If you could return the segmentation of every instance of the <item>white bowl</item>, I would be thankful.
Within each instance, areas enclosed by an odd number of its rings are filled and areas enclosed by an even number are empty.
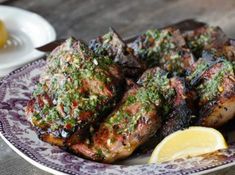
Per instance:
[[[4,76],[13,70],[25,64],[41,57],[45,54],[39,51],[35,50],[35,48],[43,45],[53,41],[56,39],[56,33],[54,29],[45,19],[38,15],[34,13],[24,10],[18,8],[0,5],[0,19],[3,20],[10,35],[9,39],[4,47],[0,49],[0,76]]]

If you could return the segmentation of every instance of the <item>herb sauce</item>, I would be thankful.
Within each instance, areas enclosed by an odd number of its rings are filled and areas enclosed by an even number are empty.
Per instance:
[[[112,105],[110,99],[117,94],[115,87],[109,87],[113,80],[108,71],[110,66],[114,65],[113,61],[108,57],[98,57],[93,54],[83,42],[76,42],[69,38],[65,43],[55,50],[48,58],[48,65],[42,78],[38,84],[32,95],[36,98],[40,95],[48,94],[53,100],[53,105],[44,105],[42,109],[36,111],[34,115],[33,119],[49,125],[51,131],[63,129],[74,131],[77,124],[84,125],[95,121],[101,112]],[[103,105],[108,102],[110,104]],[[108,87],[109,91],[106,93]],[[106,91],[103,91],[105,87]]]
[[[153,29],[155,30],[148,30],[135,41],[131,44],[131,46],[134,50],[136,55],[147,63],[148,67],[153,67],[157,65],[171,73],[177,74],[181,74],[184,73],[185,67],[184,67],[182,58],[184,53],[183,50],[184,44],[184,40],[182,36],[181,39],[183,41],[183,43],[179,43],[176,34],[172,34],[176,31],[172,31],[171,29],[167,29],[161,30]]]

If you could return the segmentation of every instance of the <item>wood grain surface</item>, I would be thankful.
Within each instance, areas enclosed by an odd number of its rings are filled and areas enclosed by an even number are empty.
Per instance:
[[[169,24],[174,23],[189,18],[194,18],[211,24],[212,25],[219,25],[230,37],[235,38],[235,0],[153,0],[74,0],[11,0],[3,3],[6,5],[15,6],[35,12],[47,19],[55,28],[57,33],[57,38],[63,38],[71,36],[88,40],[104,33],[107,31],[109,26],[113,27],[124,37],[131,36],[144,31],[150,28],[162,27]],[[0,175],[47,175],[49,174],[33,166],[24,160],[15,153],[0,139]],[[235,175],[235,167],[231,167],[211,174],[222,175]]]

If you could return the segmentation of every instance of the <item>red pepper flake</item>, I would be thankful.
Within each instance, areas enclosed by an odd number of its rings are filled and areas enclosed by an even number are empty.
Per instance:
[[[102,128],[97,132],[99,133],[96,133],[94,139],[96,143],[97,144],[101,144],[101,145],[106,142],[107,142],[107,141],[110,137],[110,133],[108,128],[104,127]]]
[[[65,126],[65,129],[71,130],[72,129],[72,125],[69,123],[68,122]]]
[[[120,142],[124,141],[124,139],[122,135],[118,135],[117,134],[116,139]]]
[[[113,91],[109,89],[111,89],[111,85],[109,83],[108,86],[107,84],[103,90],[103,93],[108,96],[111,97],[113,93],[111,92]]]
[[[33,99],[29,101],[27,105],[27,108],[26,109],[27,113],[31,113],[29,112],[33,113],[34,112],[34,108],[35,102],[37,100]]]
[[[43,98],[42,95],[38,95],[37,98],[38,104],[40,107],[41,108],[45,107],[44,106],[44,102],[42,98]]]
[[[50,106],[53,104],[51,99],[48,94],[44,94],[46,95],[44,96]]]
[[[78,103],[75,99],[72,103],[74,107],[78,106]]]

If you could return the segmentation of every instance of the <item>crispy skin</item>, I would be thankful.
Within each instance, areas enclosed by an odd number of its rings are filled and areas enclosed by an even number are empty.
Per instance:
[[[201,117],[199,121],[199,124],[203,126],[213,127],[217,128],[223,125],[233,118],[234,118],[235,114],[235,94],[233,93],[233,94],[229,94],[221,97],[220,98],[219,100],[208,103],[206,106],[201,109],[200,113]],[[235,89],[233,89],[233,91],[234,93]]]
[[[169,114],[168,110],[162,112],[163,106],[172,99],[174,99],[177,106],[181,104],[182,92],[179,90],[177,95],[174,88],[180,88],[178,84],[173,82],[167,77],[167,73],[158,67],[156,67],[145,71],[145,72],[138,81],[138,86],[131,83],[131,88],[129,89],[119,105],[113,113],[105,120],[89,142],[89,143],[79,142],[71,146],[72,151],[85,157],[93,160],[110,163],[120,159],[124,159],[130,155],[139,147],[145,143],[156,134],[161,126],[162,115]],[[179,123],[178,119],[177,125]]]
[[[176,77],[172,77],[174,78],[171,78],[171,85],[175,90],[176,94],[173,99],[171,104],[172,106],[171,112],[169,113],[160,130],[160,137],[164,138],[165,137],[170,134],[178,130],[184,129],[190,126],[194,121],[194,117],[193,112],[191,108],[192,99],[188,99],[190,98],[189,94],[189,90],[184,79]]]
[[[136,83],[146,88],[150,86],[154,87],[160,95],[161,97],[161,102],[159,102],[161,107],[161,117],[163,121],[164,121],[167,116],[168,116],[169,112],[172,108],[172,101],[176,95],[174,87],[171,86],[171,82],[169,77],[168,79],[168,73],[162,69],[158,67],[154,67],[145,71]]]
[[[201,101],[201,105],[200,103],[201,108],[199,114],[200,115],[199,124],[204,126],[213,127],[219,127],[226,123],[230,120],[235,116],[235,78],[234,74],[228,74],[223,77],[221,89],[223,89],[222,92],[209,101]],[[210,70],[210,72],[207,72],[208,74],[214,70]],[[210,68],[213,69],[213,68],[214,67]]]
[[[167,29],[160,30],[154,29],[156,30],[148,30],[143,34],[139,36],[136,40],[128,44],[134,50],[134,54],[142,60],[147,64],[148,68],[158,66],[163,69],[171,73],[172,74],[183,75],[194,62],[194,58],[190,51],[187,47],[184,39],[179,30],[172,28],[165,28]]]
[[[122,39],[117,33],[117,32],[110,28],[110,31],[106,34],[90,41],[89,47],[97,54],[111,57],[113,60],[121,66],[123,71],[126,76],[126,77],[133,78],[137,78],[146,68],[145,64],[137,57],[136,58],[133,54],[133,50],[129,47],[126,44]]]
[[[226,60],[233,61],[235,60],[235,43],[234,39],[229,39],[226,35],[222,30],[222,29],[218,27],[214,27],[205,25],[194,30],[184,32],[183,35],[187,44],[187,46],[191,49],[192,53],[196,56],[197,59],[201,57],[203,57],[203,53],[204,51],[211,52],[215,52],[213,53],[219,57],[224,56]]]
[[[130,98],[136,97],[145,91],[144,89],[137,86],[134,86],[126,93],[122,101],[114,112],[103,122],[95,135],[93,136],[90,144],[85,143],[81,143],[75,144],[71,146],[72,151],[85,157],[90,159],[107,163],[111,163],[117,160],[126,158],[132,154],[136,148],[146,142],[149,138],[155,134],[160,126],[160,117],[157,110],[158,107],[149,101],[145,101],[146,104],[142,103],[138,100],[134,102],[129,102]],[[121,117],[120,113],[127,116]]]
[[[197,123],[199,125],[211,127],[217,127],[221,126],[227,122],[235,116],[235,100],[234,102],[235,96],[235,80],[234,71],[232,63],[223,58],[216,58],[216,56],[210,53],[203,55],[207,57],[205,57],[198,60],[193,69],[194,69],[190,76],[188,77],[191,81],[191,83],[195,88],[197,92],[198,97],[199,115],[199,119]]]
[[[231,41],[223,45],[219,48],[209,48],[202,51],[202,53],[201,57],[203,58],[208,57],[208,54],[210,59],[210,57],[214,57],[214,59],[221,58],[225,59],[232,62],[234,65],[235,61],[235,42],[234,44],[232,40],[229,40]]]
[[[222,49],[222,54],[226,56],[226,58],[230,61],[235,62],[235,41],[233,45],[232,44],[230,45],[224,45],[224,47]]]
[[[158,89],[158,91],[162,96],[164,100],[162,106],[162,110],[161,108],[162,114],[161,114],[163,122],[158,134],[160,137],[164,137],[178,130],[183,129],[189,127],[191,123],[192,125],[193,119],[192,113],[193,115],[193,113],[191,109],[192,104],[191,103],[192,99],[188,99],[192,96],[190,96],[190,92],[186,82],[184,78],[175,77],[169,78],[167,77],[167,73],[159,68],[160,67],[154,67],[156,68],[149,69],[142,75],[138,81],[139,84],[144,86],[148,86],[150,81],[156,85]],[[151,80],[151,76],[155,77],[157,81],[155,81]]]
[[[62,146],[75,139],[69,139],[76,137],[76,140],[83,140],[91,134],[90,130],[103,120],[106,115],[111,112],[119,98],[121,98],[125,84],[120,68],[111,59],[103,57],[101,58],[95,56],[83,42],[77,41],[69,38],[67,41],[53,51],[49,56],[47,61],[47,65],[33,94],[32,98],[28,103],[26,110],[26,114],[28,119],[37,129],[38,134],[41,139],[55,145]]]
[[[228,41],[228,39],[224,32],[218,27],[204,26],[202,27],[201,27],[191,31],[184,32],[184,37],[186,42],[188,46],[196,57],[196,58],[200,58],[203,50],[211,50],[212,48],[217,49],[221,49]]]
[[[218,55],[219,56],[223,56],[228,60],[234,63],[233,64],[235,63],[235,40],[233,39],[229,39],[229,40],[226,44],[221,47],[223,48],[214,49],[214,54]]]

